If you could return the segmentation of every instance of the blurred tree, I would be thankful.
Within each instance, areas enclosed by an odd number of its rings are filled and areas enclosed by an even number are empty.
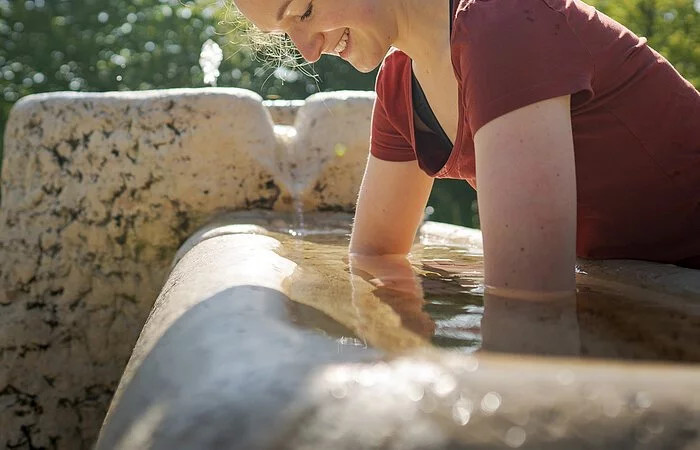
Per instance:
[[[241,27],[230,18],[229,0],[0,0],[0,155],[1,159],[4,128],[11,106],[21,97],[33,93],[64,90],[84,91],[137,90],[160,88],[203,86],[203,75],[198,63],[201,46],[208,39],[216,40],[225,52],[217,85],[252,89],[267,98],[300,99],[314,92],[344,89],[372,90],[376,73],[360,74],[339,58],[325,57],[312,66],[290,64],[284,65],[278,60],[260,58],[245,42]],[[593,5],[626,25],[633,31],[648,38],[651,45],[662,53],[697,87],[700,83],[700,0],[589,0]],[[432,219],[468,225],[475,224],[474,192],[463,182],[438,180],[430,200],[435,210]]]
[[[215,39],[224,50],[225,57],[220,69],[219,86],[234,86],[253,90],[268,98],[300,99],[320,90],[357,89],[372,90],[375,74],[360,74],[338,58],[326,58],[312,67],[278,67],[280,62],[257,57],[244,43],[234,24],[228,23],[225,16],[227,10],[222,1],[146,0],[0,0],[0,129],[2,133],[11,107],[20,97],[33,93],[65,90],[86,91],[139,90],[161,88],[203,86],[203,73],[198,63],[201,46],[208,39]],[[305,75],[301,71],[316,74],[313,78]]]
[[[666,57],[696,88],[700,87],[700,0],[588,0],[589,3],[626,26],[635,33],[648,39],[649,45]]]

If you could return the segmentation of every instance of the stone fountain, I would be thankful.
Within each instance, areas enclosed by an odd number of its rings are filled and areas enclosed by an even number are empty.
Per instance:
[[[342,257],[314,268],[303,263],[306,230],[347,230],[367,155],[372,93],[348,92],[317,94],[302,102],[267,102],[245,90],[209,88],[105,94],[44,94],[23,98],[12,110],[5,135],[0,226],[0,444],[8,448],[107,449],[497,448],[695,448],[700,446],[700,370],[694,365],[544,358],[484,353],[474,355],[438,349],[426,337],[407,328],[400,313],[382,303],[370,284],[350,275]],[[580,283],[631,293],[660,317],[700,317],[700,279],[696,271],[639,262],[580,262]],[[475,230],[427,222],[418,238],[480,252],[480,233]],[[697,342],[677,341],[672,349],[694,353]],[[616,330],[606,311],[595,323],[607,331]],[[303,239],[285,239],[297,230]],[[346,341],[329,335],[355,335]],[[362,305],[363,321],[355,312]]]

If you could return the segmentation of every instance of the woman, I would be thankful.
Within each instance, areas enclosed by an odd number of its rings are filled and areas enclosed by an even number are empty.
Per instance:
[[[640,259],[700,268],[700,93],[641,38],[579,0],[330,0],[235,0],[242,13],[262,31],[287,34],[307,61],[316,61],[322,53],[339,55],[360,71],[369,71],[382,63],[376,84],[377,96],[373,114],[370,156],[360,192],[350,249],[354,254],[407,254],[419,224],[434,177],[462,178],[477,189],[484,244],[486,293],[519,298],[559,298],[574,294],[575,257]]]

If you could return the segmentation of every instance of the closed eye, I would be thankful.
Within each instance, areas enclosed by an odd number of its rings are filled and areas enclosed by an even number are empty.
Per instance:
[[[307,20],[311,17],[313,10],[313,6],[312,2],[309,2],[308,6],[305,12],[300,18],[300,19],[302,22]]]

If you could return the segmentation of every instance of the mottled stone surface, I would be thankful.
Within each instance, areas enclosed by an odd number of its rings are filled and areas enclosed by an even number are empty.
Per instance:
[[[352,209],[366,157],[372,94],[319,94],[297,112],[285,107],[277,116],[299,114],[298,131],[281,138],[259,96],[248,91],[233,89],[185,89],[181,90],[96,94],[57,93],[26,97],[16,104],[7,123],[2,179],[2,208],[0,212],[0,448],[87,448],[93,442],[120,375],[179,244],[216,212],[244,209],[293,210],[297,208]],[[293,184],[288,174],[293,169],[304,176],[303,182]]]
[[[317,94],[307,98],[305,107],[300,110],[295,125],[298,131],[297,149],[308,158],[319,162],[322,166],[319,171],[313,170],[313,164],[303,164],[298,166],[298,171],[295,175],[297,180],[304,180],[301,192],[306,210],[353,210],[366,162],[369,148],[368,138],[370,133],[371,111],[375,94],[347,91],[326,94]]]
[[[353,209],[366,162],[369,146],[368,141],[374,92],[338,91],[312,95],[306,99],[305,105],[298,110],[293,126],[278,125],[274,128],[277,141],[276,152],[259,159],[272,168],[278,180],[292,192],[294,199],[284,196],[280,197],[280,210],[287,206],[293,210],[348,211]]]

